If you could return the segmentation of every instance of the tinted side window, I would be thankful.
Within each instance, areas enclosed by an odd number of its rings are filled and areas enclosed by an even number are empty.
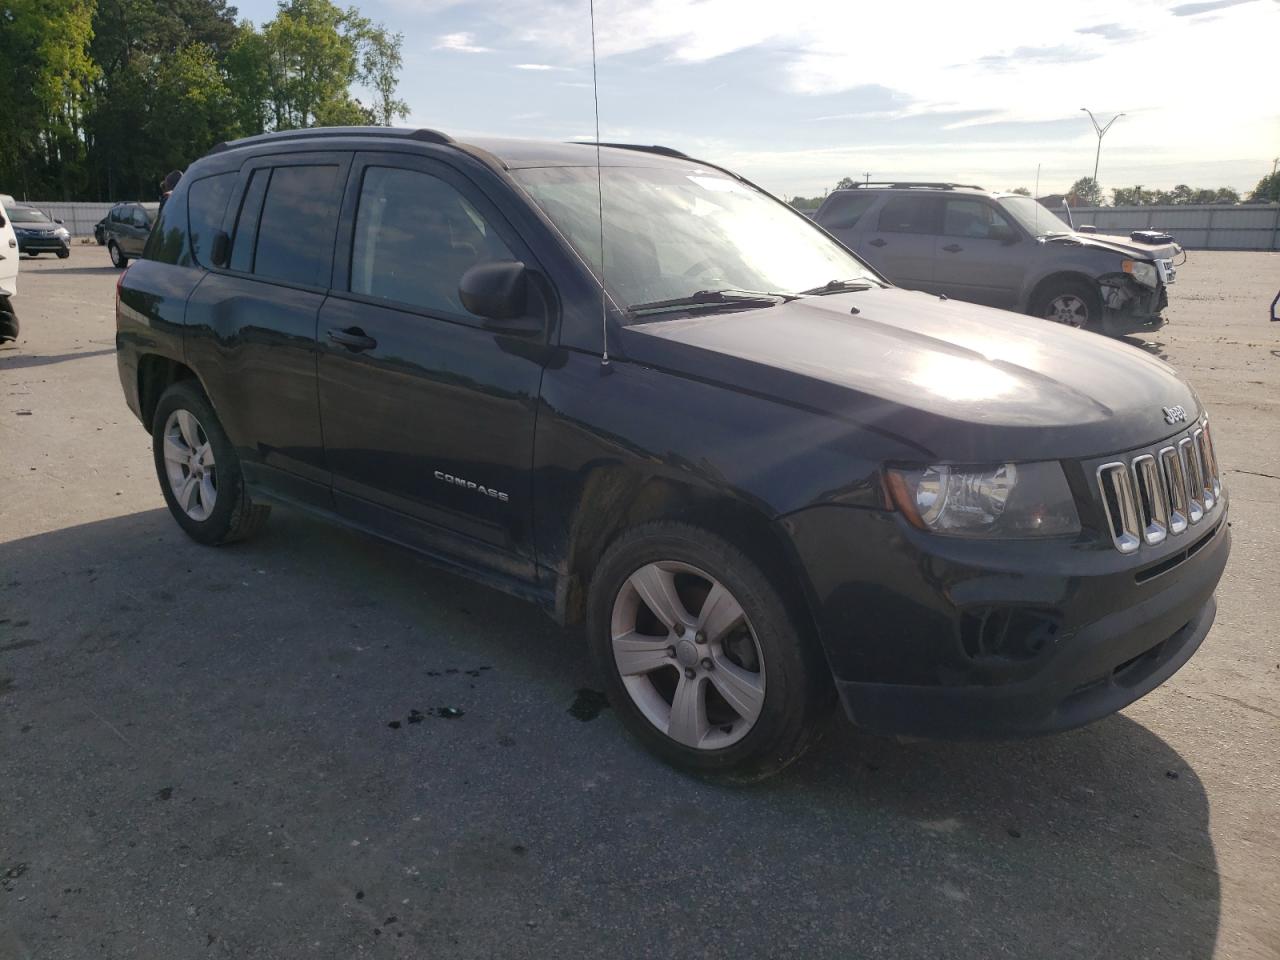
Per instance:
[[[879,231],[886,232],[927,234],[936,232],[935,215],[937,205],[935,197],[906,195],[893,197],[887,201],[879,216]]]
[[[516,259],[479,212],[451,185],[429,174],[400,168],[370,167],[364,171],[356,218],[351,267],[351,291],[429,309],[457,313],[466,313],[458,297],[459,280],[465,271],[479,262]]]
[[[242,199],[233,234],[232,247],[229,265],[232,270],[247,272],[252,270],[255,239],[263,200],[271,174],[269,167],[252,171],[248,186]]]
[[[1004,237],[1012,234],[1012,229],[1007,221],[992,204],[977,199],[948,199],[945,203],[943,223],[943,234],[950,236],[988,239],[994,236]]]
[[[150,224],[147,214],[141,207],[136,206],[132,209],[131,218],[131,222],[133,226],[144,228],[148,227]]]
[[[254,275],[308,285],[327,285],[340,190],[337,165],[281,166],[272,171],[259,222],[253,268]]]
[[[191,262],[187,247],[187,207],[185,197],[175,192],[173,200],[165,204],[155,216],[154,224],[147,238],[142,256],[147,259],[165,263],[187,266]]]
[[[125,219],[126,209],[125,205],[117,205],[112,208],[109,215],[109,221],[113,223],[118,223]]]
[[[229,172],[194,181],[189,187],[187,197],[191,254],[196,263],[208,266],[214,233],[221,228],[227,204],[237,180],[237,173]],[[161,213],[167,214],[173,198]]]
[[[829,229],[847,229],[853,227],[875,202],[878,197],[873,193],[853,193],[835,197],[823,212],[820,224]]]

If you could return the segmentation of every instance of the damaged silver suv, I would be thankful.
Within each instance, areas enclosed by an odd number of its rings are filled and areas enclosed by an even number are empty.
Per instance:
[[[1079,232],[1029,196],[990,193],[976,186],[945,183],[868,183],[831,193],[813,217],[822,227],[900,286],[1020,312],[1114,336],[1155,331],[1165,324],[1161,312],[1168,304],[1167,288],[1175,278],[1174,258],[1182,249],[1164,237],[1140,234],[1118,237]]]

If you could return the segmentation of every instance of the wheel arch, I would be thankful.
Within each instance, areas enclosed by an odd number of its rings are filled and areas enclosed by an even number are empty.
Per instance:
[[[816,637],[816,624],[807,584],[802,580],[792,544],[762,507],[721,491],[666,477],[637,477],[620,468],[600,468],[587,480],[571,530],[567,570],[556,590],[556,616],[565,624],[576,625],[584,621],[592,578],[602,556],[617,539],[629,530],[651,522],[682,523],[705,530],[736,546],[755,562],[777,587],[789,609],[810,634]]]
[[[1041,278],[1035,283],[1026,299],[1025,309],[1029,312],[1033,310],[1046,291],[1057,284],[1068,282],[1083,283],[1096,290],[1098,282],[1096,277],[1078,270],[1067,269],[1053,272]]]
[[[193,369],[181,361],[159,354],[152,353],[139,356],[137,368],[137,383],[140,414],[144,426],[150,431],[157,406],[161,397],[168,388],[177,382],[189,380],[194,381],[202,393],[207,393]]]

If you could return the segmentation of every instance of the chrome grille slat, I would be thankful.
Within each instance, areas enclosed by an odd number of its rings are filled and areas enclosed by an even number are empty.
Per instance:
[[[1110,534],[1116,548],[1123,554],[1133,553],[1143,545],[1154,546],[1200,522],[1223,498],[1221,475],[1207,421],[1203,419],[1185,434],[1165,446],[1104,463],[1097,468],[1097,481]]]

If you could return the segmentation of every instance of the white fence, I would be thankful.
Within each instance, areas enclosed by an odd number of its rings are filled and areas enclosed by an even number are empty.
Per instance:
[[[1280,203],[1264,204],[1215,204],[1159,205],[1071,208],[1072,219],[1076,225],[1094,224],[1100,233],[1127,234],[1134,230],[1156,229],[1166,231],[1185,247],[1201,249],[1252,250],[1280,250]],[[1060,208],[1053,211],[1062,217]]]
[[[114,204],[110,202],[50,202],[17,200],[18,203],[38,208],[54,219],[61,219],[74,238],[92,236],[94,225],[107,214]]]

